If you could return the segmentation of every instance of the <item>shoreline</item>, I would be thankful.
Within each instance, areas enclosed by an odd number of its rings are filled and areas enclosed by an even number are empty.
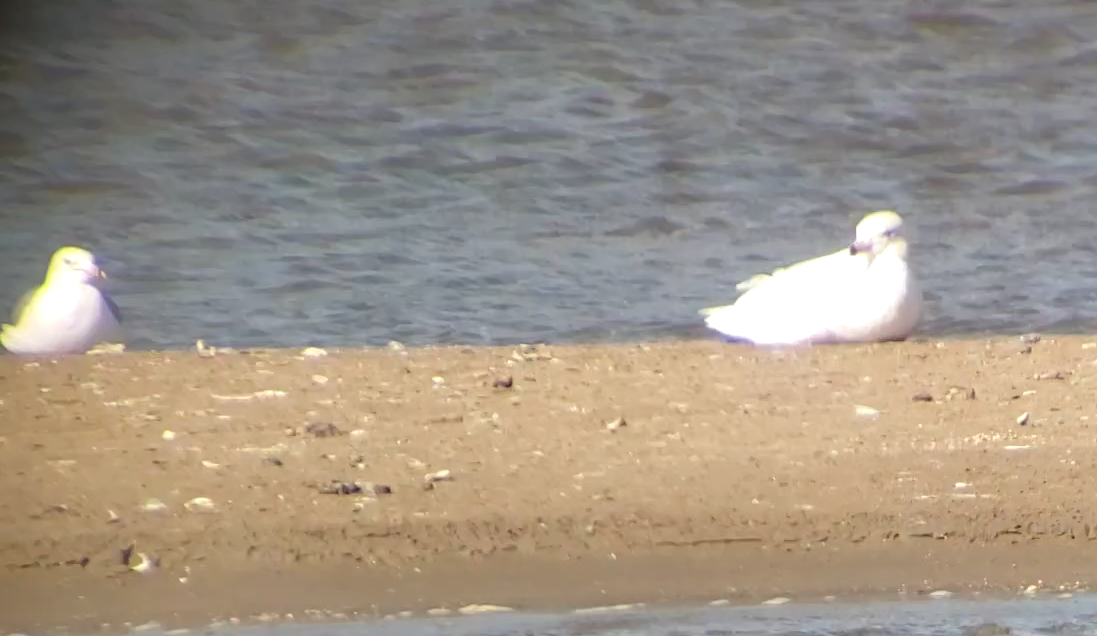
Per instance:
[[[701,340],[635,344],[340,350],[306,356],[300,350],[134,352],[36,361],[0,356],[0,454],[7,480],[0,524],[1,629],[38,630],[60,625],[83,631],[126,622],[195,627],[222,618],[319,610],[373,616],[481,603],[538,611],[633,603],[702,605],[717,599],[753,604],[773,597],[919,597],[935,590],[1013,595],[1031,585],[1048,592],[1085,590],[1097,581],[1084,551],[1097,536],[1097,512],[1090,504],[1097,455],[1096,336],[1050,336],[1031,342],[1015,337],[766,351]],[[130,545],[160,562],[155,572],[141,575],[122,565],[119,552]]]
[[[746,607],[936,602],[944,599],[966,601],[1027,601],[1093,597],[1092,588],[1081,582],[1092,575],[1092,566],[1064,556],[1063,549],[1037,553],[1022,563],[979,570],[980,581],[918,565],[918,560],[905,558],[874,560],[865,555],[846,560],[792,558],[767,564],[781,569],[759,577],[757,572],[745,572],[735,556],[746,556],[754,567],[764,564],[750,555],[652,555],[608,561],[562,561],[532,557],[513,560],[431,563],[413,574],[392,569],[364,572],[341,566],[292,566],[242,572],[206,570],[197,593],[176,580],[164,577],[106,581],[93,586],[73,576],[59,577],[47,571],[0,576],[5,589],[15,591],[0,607],[7,625],[22,622],[24,632],[63,631],[67,633],[124,633],[153,628],[168,630],[289,623],[358,623],[407,619],[460,618],[494,614],[517,616],[604,616],[622,612],[689,611],[717,607]],[[936,552],[938,558],[957,557],[976,568],[1011,556],[1016,550],[977,549]],[[854,585],[834,586],[822,572],[852,567],[866,580]],[[21,607],[20,601],[41,601],[52,594],[52,611],[63,610],[64,616]],[[1046,580],[1048,571],[1079,578]],[[747,577],[752,581],[741,588],[730,585]]]

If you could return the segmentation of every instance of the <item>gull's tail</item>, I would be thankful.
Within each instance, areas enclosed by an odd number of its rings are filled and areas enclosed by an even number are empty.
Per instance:
[[[733,305],[725,305],[721,306],[717,306],[700,309],[698,312],[700,316],[706,317],[710,316],[722,310],[732,306]]]
[[[2,324],[0,327],[0,346],[9,351],[11,351],[10,342],[15,330],[15,327],[9,324]]]

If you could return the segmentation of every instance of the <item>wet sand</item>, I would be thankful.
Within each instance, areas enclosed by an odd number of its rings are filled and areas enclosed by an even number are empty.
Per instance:
[[[1096,537],[1097,337],[1047,337],[1034,343],[1012,338],[766,352],[708,342],[599,346],[345,350],[308,358],[299,351],[129,353],[33,362],[0,356],[0,452],[5,482],[0,504],[0,630],[28,630],[61,625],[82,629],[155,620],[171,627],[231,618],[378,615],[485,603],[524,609],[555,609],[623,603],[753,602],[777,595],[799,598],[921,595],[940,589],[1015,593],[1031,584],[1047,590],[1086,588],[1097,576],[1091,541]],[[130,545],[160,563],[155,571],[141,575],[121,563],[120,552]],[[445,469],[450,479],[428,483],[424,476]]]

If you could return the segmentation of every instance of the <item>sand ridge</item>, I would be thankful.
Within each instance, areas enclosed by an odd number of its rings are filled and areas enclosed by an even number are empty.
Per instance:
[[[710,594],[746,599],[768,594],[922,592],[939,585],[1009,589],[1037,582],[1049,588],[1088,586],[1090,541],[1097,536],[1097,511],[1092,504],[1097,344],[1085,337],[1012,338],[762,351],[710,342],[626,345],[338,350],[303,356],[301,350],[131,353],[35,361],[0,357],[0,451],[7,484],[0,502],[0,574],[9,593],[0,603],[0,627],[14,629],[127,620],[198,621],[232,610],[263,612],[338,605],[341,611],[379,613],[463,602],[498,602],[532,608],[623,601],[698,600]],[[135,574],[120,563],[119,552],[130,545],[160,564],[152,575]]]

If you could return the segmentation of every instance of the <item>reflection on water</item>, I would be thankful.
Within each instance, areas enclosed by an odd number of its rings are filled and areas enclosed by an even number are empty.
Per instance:
[[[0,304],[7,307],[41,275],[50,251],[63,243],[84,243],[104,257],[136,347],[184,347],[200,337],[222,345],[344,344],[615,340],[698,335],[696,308],[732,299],[735,282],[761,269],[837,248],[864,211],[899,208],[915,228],[915,259],[930,298],[924,333],[1084,328],[1097,314],[1097,215],[1092,210],[1097,180],[1097,5],[1081,0],[974,0],[961,5],[869,0],[835,2],[626,0],[600,3],[522,0],[248,2],[145,0],[21,2],[0,42]]]

